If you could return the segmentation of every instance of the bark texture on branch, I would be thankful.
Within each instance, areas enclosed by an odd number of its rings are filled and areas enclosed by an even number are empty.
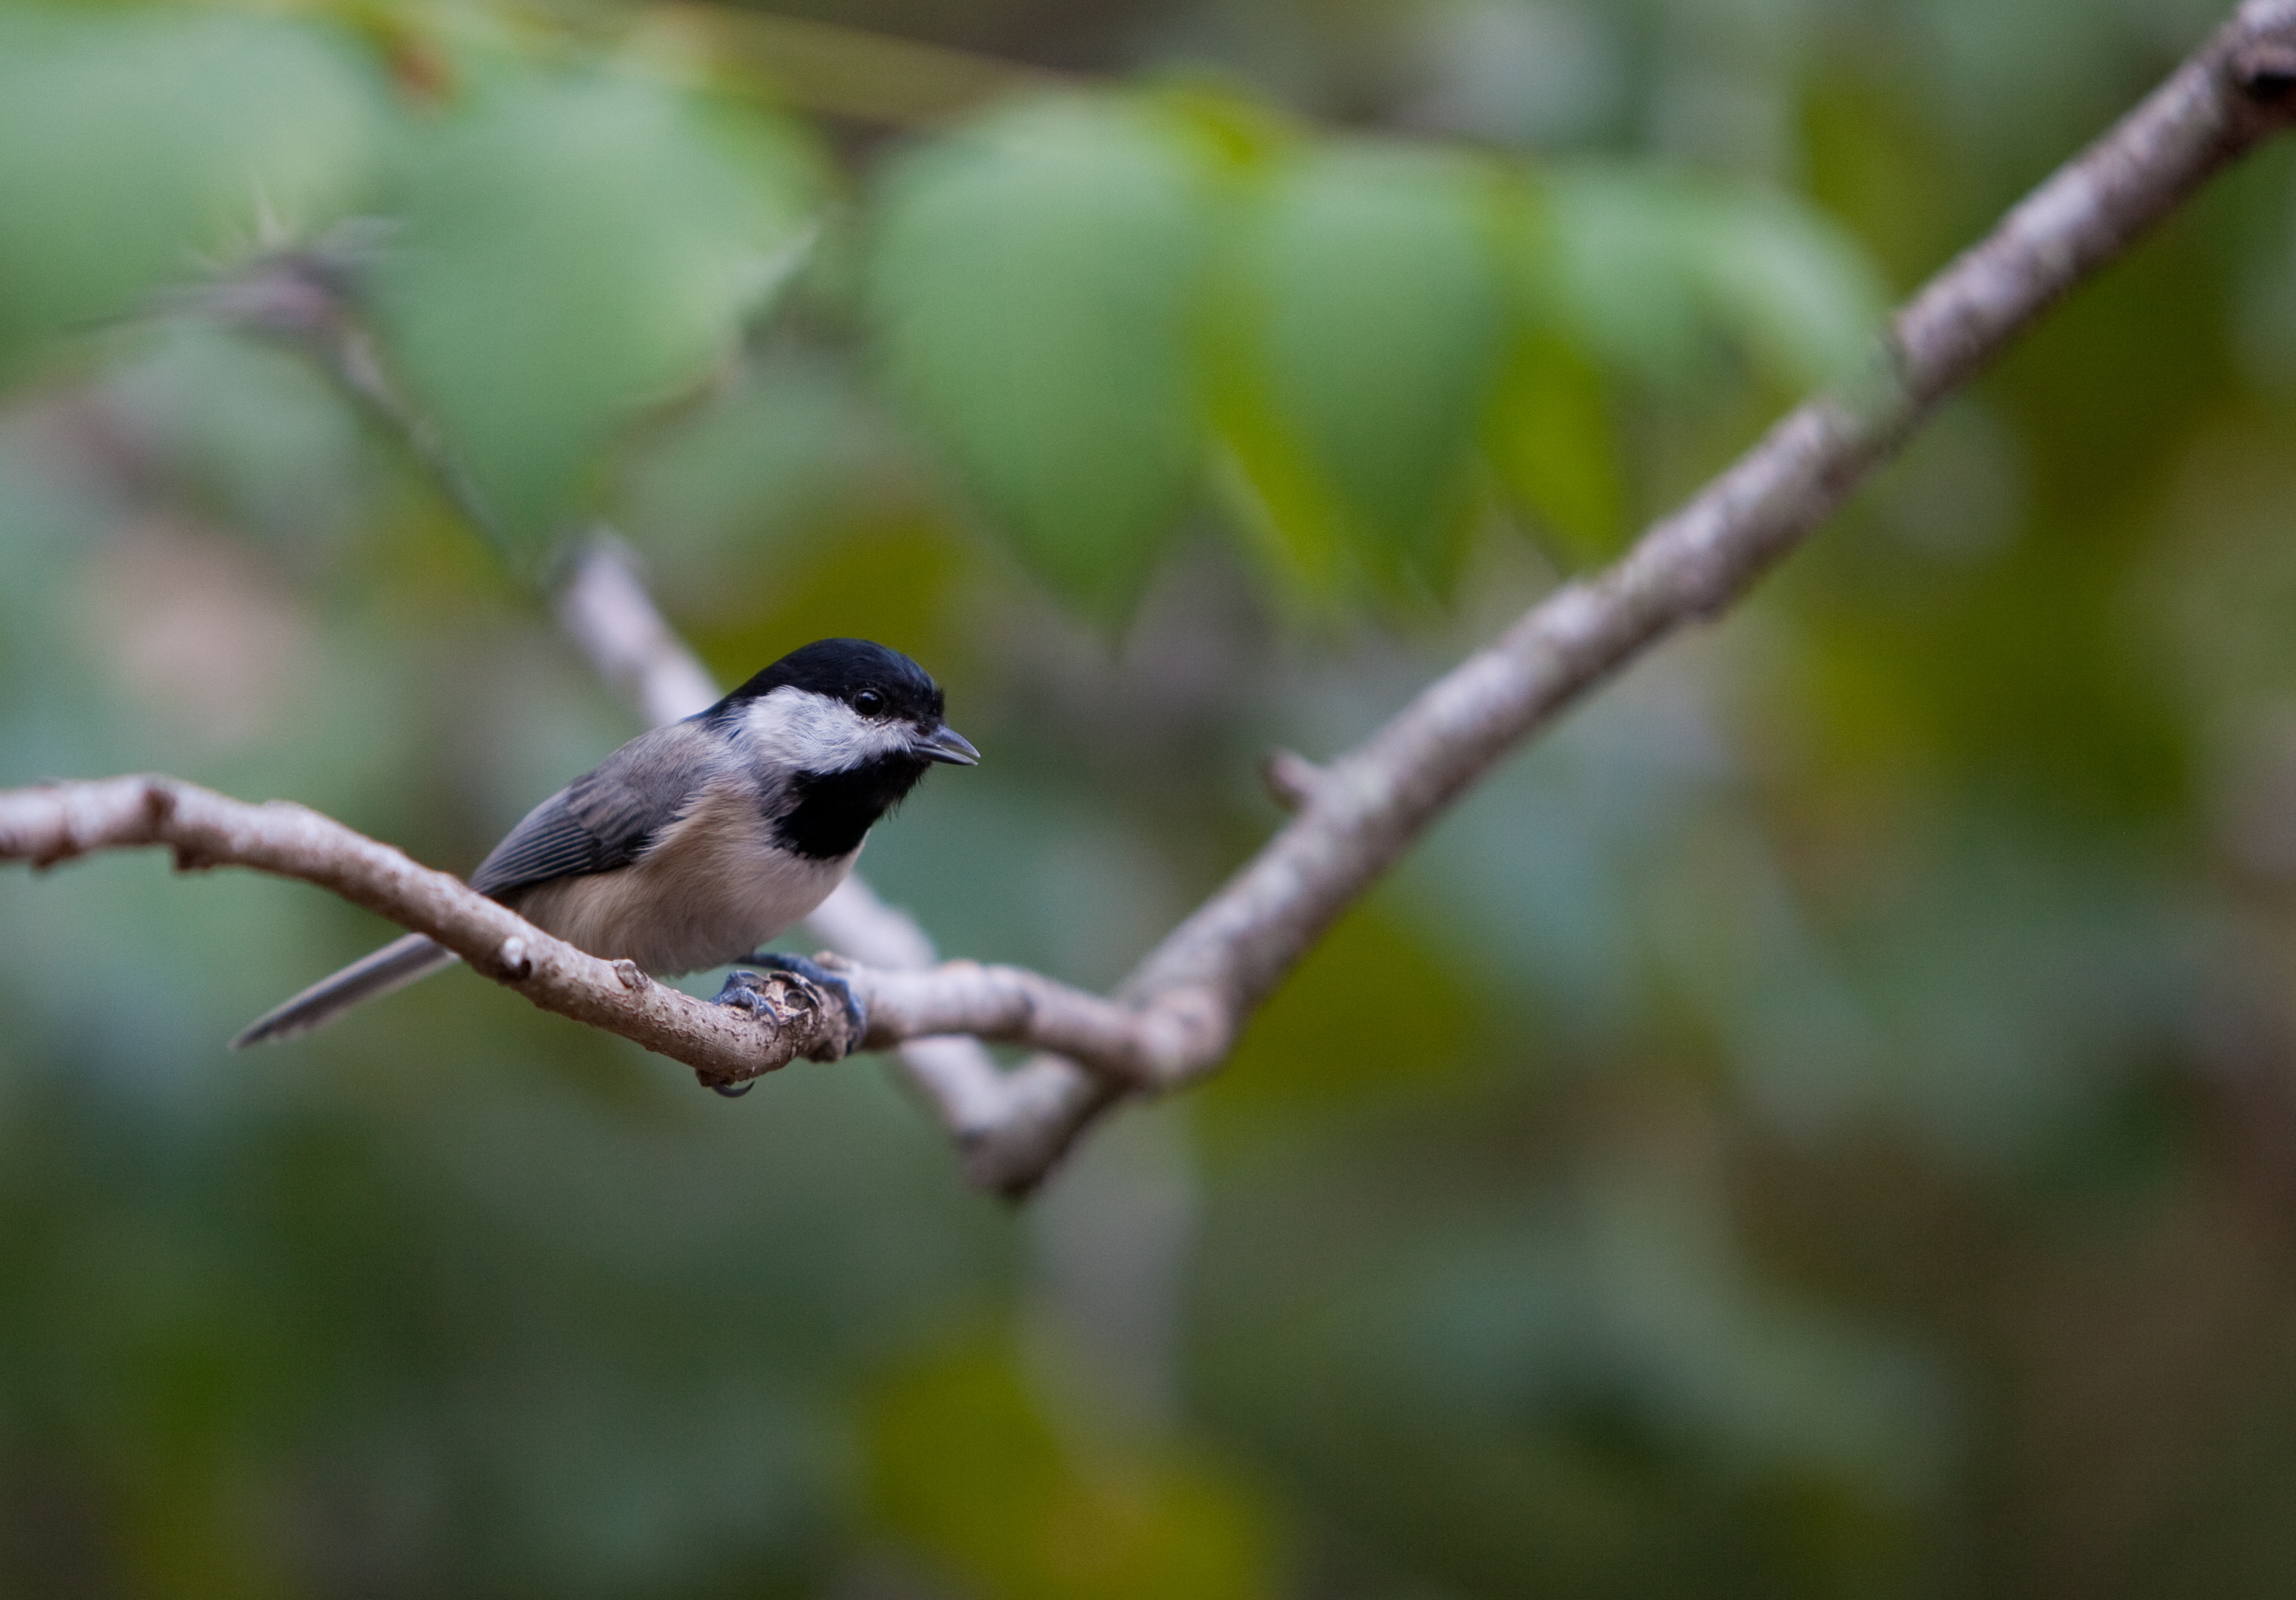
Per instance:
[[[907,1043],[914,1073],[920,1037],[971,1034],[1054,1051],[1000,1074],[965,1040],[925,1039],[972,1053],[946,1072],[918,1078],[963,1142],[976,1182],[1013,1192],[1036,1184],[1091,1119],[1131,1092],[1168,1089],[1215,1069],[1245,1020],[1338,916],[1487,768],[1580,696],[1685,623],[1719,613],[1823,521],[1900,444],[1938,399],[1973,376],[2057,299],[2170,213],[2214,173],[2296,117],[2296,0],[2251,0],[2157,91],[2012,211],[1990,236],[1948,267],[1893,319],[1877,369],[1863,384],[1802,405],[1683,508],[1652,527],[1612,568],[1551,594],[1495,643],[1436,681],[1366,742],[1319,768],[1285,763],[1280,786],[1298,808],[1289,825],[1146,957],[1111,1000],[1028,972],[960,963],[914,972],[931,946],[871,897],[852,902],[851,925],[885,954],[851,977],[871,1009],[870,1047]],[[130,779],[0,795],[0,857],[41,861],[108,845],[168,843],[194,866],[233,861],[316,882],[431,936],[548,1008],[605,1027],[724,1079],[751,1077],[825,1041],[818,1016],[761,1026],[652,984],[632,989],[612,967],[550,939],[456,882],[299,807],[249,807],[161,779]]]
[[[475,970],[519,991],[539,1006],[613,1032],[693,1066],[707,1082],[744,1081],[802,1054],[841,1055],[850,1047],[840,1010],[815,994],[784,1018],[711,1005],[654,982],[631,964],[603,961],[544,932],[447,874],[431,869],[315,811],[283,800],[251,806],[165,776],[145,775],[0,792],[0,861],[24,861],[38,869],[102,849],[160,846],[172,850],[179,871],[236,865],[311,882],[447,946]]]
[[[895,972],[836,963],[872,1016],[866,1039],[852,1037],[842,1008],[802,979],[775,974],[771,1016],[712,1005],[653,981],[630,962],[602,960],[546,933],[462,882],[308,808],[281,800],[251,805],[162,775],[140,775],[0,792],[0,859],[42,868],[100,850],[156,846],[172,850],[179,871],[236,866],[311,882],[446,946],[480,973],[517,990],[539,1007],[607,1030],[688,1064],[711,1084],[739,1084],[805,1056],[834,1061],[857,1048],[890,1048],[914,1037],[959,1033],[1065,1052],[1144,1087],[1159,1080],[1187,1049],[1186,1040],[1138,1011],[1023,970],[958,962],[929,972]]]

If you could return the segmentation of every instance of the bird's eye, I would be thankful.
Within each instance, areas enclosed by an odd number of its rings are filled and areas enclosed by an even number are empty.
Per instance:
[[[853,702],[857,709],[865,715],[874,716],[884,709],[884,697],[880,692],[873,688],[865,688],[857,693]]]

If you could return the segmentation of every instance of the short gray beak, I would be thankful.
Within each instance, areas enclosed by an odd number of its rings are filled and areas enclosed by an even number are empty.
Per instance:
[[[932,761],[967,767],[977,765],[980,758],[975,747],[955,731],[942,724],[914,740],[911,747],[914,752]]]

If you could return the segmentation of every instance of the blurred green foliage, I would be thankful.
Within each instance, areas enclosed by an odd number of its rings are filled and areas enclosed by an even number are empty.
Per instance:
[[[1024,1210],[966,1194],[942,1136],[877,1065],[797,1066],[731,1106],[630,1050],[448,974],[292,1049],[226,1056],[237,1024],[389,931],[313,890],[115,857],[0,887],[0,1594],[144,1596],[816,1595],[839,1599],[2282,1594],[2296,1582],[2296,1005],[2295,217],[2289,153],[2267,151],[2058,313],[1737,615],[1658,654],[1482,785],[1312,955],[1205,1091],[1115,1120]],[[634,730],[552,629],[538,591],[568,538],[607,521],[642,552],[665,611],[729,680],[816,635],[879,636],[926,661],[986,764],[935,778],[871,843],[870,875],[952,952],[1107,984],[1277,823],[1250,775],[1270,743],[1323,757],[1742,449],[1797,391],[1856,372],[1882,311],[2149,85],[2217,18],[2200,0],[954,0],[800,4],[828,31],[689,6],[7,4],[0,45],[0,784],[146,768],[315,805],[445,866],[467,866],[533,801]],[[320,250],[430,434],[417,449],[340,390],[256,267],[281,249]],[[898,128],[809,110],[807,63],[878,106],[935,108]],[[891,51],[876,29],[1054,71],[984,75],[978,55]]]
[[[1045,1421],[1037,1398],[1010,1355],[1011,1339],[993,1336],[932,1358],[892,1381],[871,1407],[868,1448],[875,1506],[890,1529],[938,1555],[959,1579],[1019,1600],[1147,1600],[1172,1595],[1242,1600],[1267,1592],[1273,1574],[1263,1513],[1248,1486],[1165,1451],[1130,1451],[1112,1460],[1083,1456]]]
[[[59,13],[12,6],[0,11],[0,265],[7,291],[0,316],[0,361],[18,365],[58,334],[132,309],[154,285],[246,253],[272,217],[320,225],[368,198],[386,107],[373,73],[335,33],[229,14],[133,11]]]
[[[1035,104],[914,154],[889,176],[873,251],[872,321],[880,331],[890,381],[946,446],[1026,561],[1082,599],[1124,603],[1135,597],[1190,485],[1195,443],[1188,358],[1189,312],[1206,248],[1208,174],[1185,140],[1121,104],[1077,101]]]
[[[445,436],[495,519],[524,545],[543,541],[594,498],[598,464],[618,431],[644,410],[699,385],[733,353],[741,326],[791,274],[810,229],[814,179],[801,145],[785,130],[677,94],[668,86],[591,70],[579,76],[500,72],[414,137],[396,208],[406,231],[375,265],[373,291],[380,325],[411,396]]]

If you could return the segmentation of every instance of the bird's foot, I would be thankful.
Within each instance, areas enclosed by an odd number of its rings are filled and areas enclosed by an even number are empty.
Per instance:
[[[800,956],[765,952],[747,957],[743,965],[758,967],[765,974],[783,974],[798,980],[835,1000],[842,1023],[838,1055],[822,1059],[837,1059],[858,1047],[867,1030],[867,1010],[845,976],[820,962]],[[739,979],[758,977],[761,974],[737,972],[728,979],[729,987]]]
[[[808,1055],[810,1060],[837,1061],[857,1048],[867,1030],[866,1010],[846,979],[817,962],[801,956],[762,952],[745,959],[745,964],[760,970],[732,972],[714,1003],[734,1005],[783,1024],[807,1013],[826,1015],[831,1023]],[[713,1085],[723,1092],[742,1092],[748,1085]]]

